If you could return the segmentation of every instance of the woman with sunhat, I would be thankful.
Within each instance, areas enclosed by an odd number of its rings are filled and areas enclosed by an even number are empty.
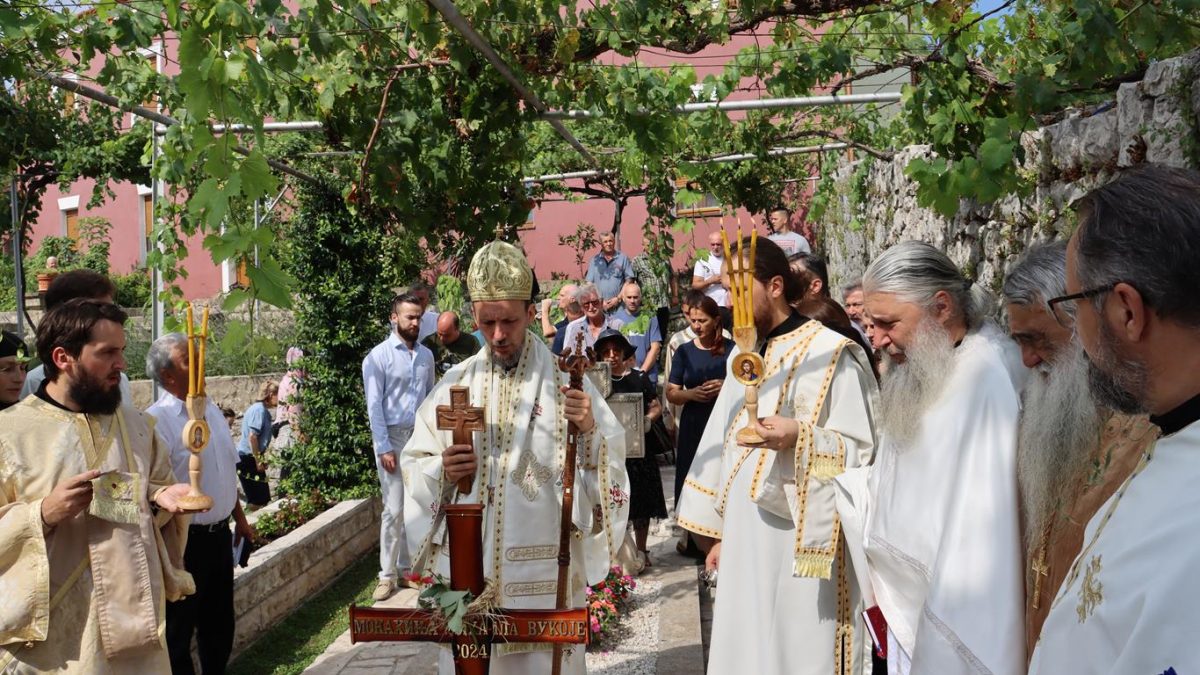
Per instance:
[[[664,450],[650,427],[661,419],[662,408],[653,385],[643,371],[629,367],[636,350],[625,335],[615,329],[607,328],[598,335],[594,347],[597,356],[611,365],[613,393],[641,393],[643,400],[643,411],[646,417],[645,432],[645,455],[640,458],[627,458],[625,462],[630,484],[630,500],[629,523],[633,529],[636,547],[641,552],[646,567],[652,566],[646,549],[649,526],[651,518],[665,519],[667,514],[657,455]]]

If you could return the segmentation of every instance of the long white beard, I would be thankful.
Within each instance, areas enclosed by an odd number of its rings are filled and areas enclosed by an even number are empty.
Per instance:
[[[1018,441],[1018,473],[1025,524],[1025,542],[1028,550],[1037,545],[1047,521],[1061,508],[1063,499],[1074,499],[1081,483],[1089,480],[1095,468],[1095,455],[1100,439],[1103,418],[1089,387],[1089,363],[1079,343],[1072,342],[1056,359],[1029,379],[1023,394],[1023,406]]]
[[[927,410],[939,397],[954,366],[954,346],[947,331],[933,319],[927,317],[917,328],[910,346],[906,349],[904,362],[898,362],[885,351],[883,355],[884,373],[882,377],[879,422],[882,432],[902,448],[906,447],[916,438]]]

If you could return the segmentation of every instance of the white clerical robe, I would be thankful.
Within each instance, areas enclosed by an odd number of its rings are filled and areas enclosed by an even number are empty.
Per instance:
[[[183,567],[187,519],[162,512],[152,516],[150,504],[157,493],[174,483],[168,449],[158,444],[149,416],[124,405],[116,416],[73,414],[32,395],[0,414],[0,645],[0,673],[144,674],[170,672],[165,642],[165,603],[195,592],[193,580]],[[116,470],[96,480],[135,486],[129,492],[97,485],[93,505],[103,502],[99,494],[106,489],[128,496],[127,522],[113,522],[84,511],[46,531],[41,520],[41,502],[60,481],[91,469]]]
[[[1056,675],[1060,673],[1178,675],[1200,672],[1200,654],[1196,642],[1200,635],[1200,576],[1200,546],[1197,539],[1200,523],[1200,422],[1193,423],[1157,441],[1125,484],[1097,512],[1087,525],[1083,548],[1057,595],[1032,656],[1030,675]]]
[[[482,503],[484,507],[484,571],[489,583],[499,589],[499,605],[508,608],[552,609],[555,603],[563,470],[567,430],[561,389],[569,380],[557,365],[557,358],[535,337],[528,333],[519,365],[507,373],[493,362],[487,349],[452,368],[418,409],[414,434],[401,453],[400,463],[405,483],[406,530],[415,571],[449,575],[449,553],[444,519],[438,516],[445,503]],[[582,387],[591,397],[596,427],[578,439],[569,596],[576,608],[584,605],[586,585],[604,580],[614,562],[626,529],[630,488],[625,468],[624,430],[586,376]],[[451,432],[437,429],[436,406],[449,404],[450,386],[469,386],[472,406],[484,408],[485,429],[472,435],[479,465],[470,495],[458,495],[454,484],[444,480],[441,453],[452,444]],[[551,672],[549,645],[498,644],[490,664],[493,675]],[[570,646],[563,673],[584,673],[583,646]],[[453,672],[448,648],[441,657],[442,672]]]
[[[733,358],[681,494],[677,524],[697,534],[722,539],[722,544],[708,670],[712,674],[753,673],[757,675],[827,675],[870,672],[869,646],[860,627],[858,595],[842,549],[831,478],[845,469],[869,463],[874,447],[872,409],[878,391],[865,354],[856,344],[812,321],[766,341],[764,376],[759,386],[759,417],[779,415],[796,419],[801,429],[794,452],[738,447],[736,433],[748,424],[744,386],[732,376]]]
[[[903,447],[881,429],[879,452],[872,467],[845,473],[836,480],[843,489],[837,504],[847,531],[847,541],[864,585],[866,603],[877,602],[888,624],[889,672],[928,675],[980,674],[1013,675],[1024,672],[1024,596],[1015,463],[1020,388],[1025,373],[1014,345],[994,324],[970,332],[956,349],[944,390],[925,412],[915,441]]]

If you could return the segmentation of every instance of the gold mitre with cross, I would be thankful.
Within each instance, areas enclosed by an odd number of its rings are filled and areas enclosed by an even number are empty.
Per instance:
[[[474,302],[481,302],[511,300],[532,301],[533,281],[533,273],[523,253],[514,245],[500,241],[494,241],[487,244],[477,251],[473,257],[467,275],[467,283],[470,300]]]

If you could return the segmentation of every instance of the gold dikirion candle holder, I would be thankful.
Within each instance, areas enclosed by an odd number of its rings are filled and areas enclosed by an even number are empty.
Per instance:
[[[757,333],[754,321],[753,294],[754,269],[757,239],[757,230],[751,226],[749,252],[745,251],[742,230],[739,222],[737,229],[737,256],[731,255],[731,250],[725,230],[721,226],[721,237],[728,268],[728,275],[732,299],[733,333],[734,342],[739,347],[739,354],[733,358],[732,368],[734,377],[745,386],[745,403],[749,424],[735,433],[738,445],[749,446],[763,445],[764,440],[753,425],[758,420],[758,387],[765,371],[764,362],[757,352]]]
[[[189,465],[190,492],[178,502],[184,511],[198,512],[210,509],[213,504],[212,498],[201,491],[200,484],[202,472],[202,463],[200,455],[209,442],[211,431],[206,420],[207,401],[205,379],[205,357],[209,312],[206,306],[203,311],[200,332],[196,333],[192,306],[189,304],[186,311],[186,321],[189,379],[188,394],[184,405],[189,419],[182,432],[182,441],[190,452]]]

